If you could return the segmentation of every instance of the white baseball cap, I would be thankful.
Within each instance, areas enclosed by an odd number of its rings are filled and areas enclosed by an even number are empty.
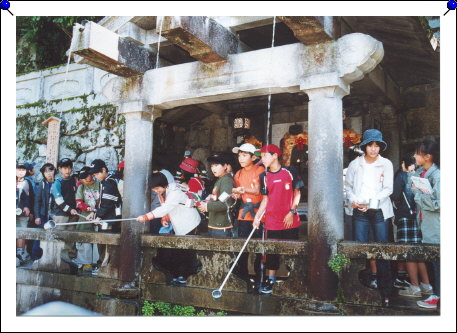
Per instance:
[[[253,145],[249,143],[245,143],[238,147],[234,147],[232,150],[232,152],[236,154],[240,151],[246,152],[254,154],[258,149]]]

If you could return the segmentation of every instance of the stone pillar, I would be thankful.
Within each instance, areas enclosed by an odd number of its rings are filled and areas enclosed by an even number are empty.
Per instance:
[[[60,128],[61,119],[54,117],[50,117],[42,123],[44,126],[48,126],[47,148],[46,157],[46,163],[52,163],[56,168],[57,166],[59,150]]]
[[[346,91],[337,86],[325,87],[305,90],[310,100],[308,108],[309,162],[308,187],[308,240],[310,247],[308,282],[310,294],[313,299],[326,300],[335,300],[337,293],[337,276],[329,268],[327,262],[336,251],[337,241],[344,239],[343,196],[343,132],[342,97],[346,95]]]
[[[125,162],[124,179],[123,202],[123,218],[135,217],[144,214],[148,211],[147,189],[147,179],[150,172],[152,156],[152,140],[153,136],[152,117],[151,113],[144,110],[141,102],[129,102],[121,104],[121,111],[124,115],[126,120],[125,147]],[[141,255],[140,240],[144,229],[143,225],[135,221],[122,222],[120,249],[119,279],[124,283],[124,286],[129,285],[133,287],[133,283],[138,275]]]

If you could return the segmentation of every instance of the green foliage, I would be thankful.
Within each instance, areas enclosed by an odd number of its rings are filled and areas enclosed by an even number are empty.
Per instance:
[[[332,271],[338,274],[338,272],[339,274],[344,267],[344,266],[350,263],[350,259],[348,258],[343,254],[338,254],[328,261],[328,265]]]
[[[209,310],[205,310],[203,309],[197,312],[196,308],[192,306],[173,305],[168,303],[162,302],[150,302],[146,300],[143,305],[141,311],[143,316],[201,316],[214,315],[214,313]],[[223,311],[220,311],[215,314],[217,316],[227,316],[227,313]]]
[[[16,58],[16,73],[23,73],[58,65],[65,63],[67,58],[65,54],[71,43],[72,31],[72,27],[74,23],[79,23],[84,20],[88,20],[97,22],[103,17],[99,16],[61,16],[57,17],[47,16],[17,16],[16,21],[16,39],[17,45]]]
[[[154,309],[152,303],[148,302],[149,301],[144,301],[144,304],[141,310],[143,316],[153,316],[154,314]]]
[[[32,160],[36,158],[38,153],[38,144],[47,144],[47,127],[42,125],[42,122],[52,116],[56,116],[62,119],[61,128],[61,143],[76,154],[77,157],[89,148],[81,146],[78,139],[91,131],[96,134],[102,129],[106,129],[120,137],[122,141],[119,145],[123,146],[123,142],[125,127],[125,118],[121,115],[116,119],[116,109],[115,105],[107,104],[88,106],[88,98],[95,95],[90,95],[84,95],[62,99],[57,99],[49,101],[41,101],[17,106],[18,113],[16,117],[16,142],[18,150],[22,152],[21,157]],[[62,103],[70,100],[77,100],[78,107],[63,111],[61,113],[56,110],[56,104]],[[76,114],[80,114],[80,119],[76,122],[68,123],[67,120]],[[89,125],[95,121],[97,122],[98,128],[91,130]],[[91,144],[95,144],[97,140],[97,135],[92,135],[91,139],[96,141]],[[110,142],[104,142],[108,146]],[[122,157],[125,151],[121,151]],[[106,140],[110,140],[107,136]]]

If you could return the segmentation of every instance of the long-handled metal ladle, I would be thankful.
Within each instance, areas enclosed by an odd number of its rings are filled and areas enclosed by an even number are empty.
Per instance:
[[[101,220],[97,220],[85,221],[77,222],[61,223],[57,223],[53,220],[49,220],[48,222],[44,224],[43,228],[47,230],[51,229],[55,229],[57,225],[65,225],[63,226],[71,225],[88,224],[99,223],[102,225],[102,229],[105,230],[107,229],[107,223],[110,223],[124,221],[130,221],[138,219],[136,218],[124,218],[126,219],[121,219]],[[86,217],[82,215],[78,214],[77,215],[84,217]]]
[[[237,263],[249,241],[254,233],[256,229],[254,226],[250,234],[246,240],[242,248],[233,264],[219,289],[215,290],[213,290],[212,295],[213,298],[216,299],[220,298],[222,295],[222,290],[229,277]],[[262,218],[264,213],[263,212],[259,220],[263,219]]]

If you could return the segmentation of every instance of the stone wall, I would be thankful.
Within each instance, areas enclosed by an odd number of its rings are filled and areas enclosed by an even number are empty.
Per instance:
[[[16,82],[16,161],[36,162],[35,171],[37,181],[42,177],[39,170],[46,160],[46,149],[48,129],[41,122],[52,116],[62,119],[60,136],[59,159],[66,157],[74,160],[74,169],[78,170],[98,158],[105,160],[109,169],[115,170],[119,161],[123,159],[125,134],[125,121],[122,115],[117,114],[117,108],[107,102],[106,98],[101,93],[101,86],[114,75],[86,65],[70,64],[67,75],[65,65],[59,67],[18,76]]]
[[[402,91],[402,95],[404,103],[404,108],[400,114],[399,121],[400,131],[402,134],[401,139],[402,145],[408,148],[412,148],[416,142],[426,139],[433,139],[439,141],[440,137],[440,87],[439,83],[411,87]]]

